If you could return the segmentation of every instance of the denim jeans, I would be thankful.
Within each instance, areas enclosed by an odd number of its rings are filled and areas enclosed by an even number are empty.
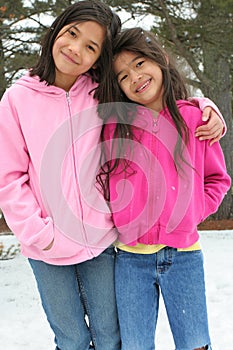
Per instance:
[[[85,350],[89,349],[104,350],[120,350],[120,339],[116,307],[114,281],[115,252],[113,248],[108,248],[98,257],[76,265],[60,266],[50,265],[41,261],[28,259],[35,276],[43,307],[51,327],[55,335],[56,349],[65,350]],[[88,317],[88,325],[86,322],[86,314]]]
[[[168,318],[176,349],[179,350],[191,350],[208,345],[208,349],[211,350],[210,340],[208,326],[204,276],[203,261],[203,256],[201,250],[184,252],[178,251],[172,248],[167,247],[154,254],[135,254],[118,250],[116,261],[116,267],[115,278],[118,313],[122,343],[122,350],[150,350],[155,349],[155,333],[158,314],[160,293],[162,294]]]

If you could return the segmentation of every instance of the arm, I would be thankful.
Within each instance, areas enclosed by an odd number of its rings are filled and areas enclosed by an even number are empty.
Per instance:
[[[207,123],[197,128],[196,131],[195,136],[199,138],[201,140],[207,140],[207,139],[211,140],[210,142],[210,146],[217,141],[219,141],[220,138],[225,135],[226,131],[226,125],[223,117],[217,106],[209,99],[207,98],[196,98],[196,97],[190,99],[192,103],[196,104],[203,112],[202,120]]]
[[[14,108],[8,100],[8,93],[3,98],[0,104],[0,147],[2,154],[0,172],[0,206],[4,213],[7,223],[19,240],[21,242],[28,246],[33,245],[37,246],[39,249],[43,249],[51,243],[54,234],[52,218],[42,216],[42,211],[38,203],[30,186],[30,180],[28,171],[30,160],[27,148],[21,129],[17,114]]]

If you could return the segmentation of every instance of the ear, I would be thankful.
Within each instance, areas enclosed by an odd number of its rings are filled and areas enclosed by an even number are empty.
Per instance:
[[[94,64],[91,68],[95,70],[97,68],[97,64]]]

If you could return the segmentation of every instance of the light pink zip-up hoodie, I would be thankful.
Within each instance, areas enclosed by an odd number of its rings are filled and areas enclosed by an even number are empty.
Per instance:
[[[98,144],[102,123],[97,114],[96,108],[97,102],[90,91],[95,87],[90,77],[84,75],[80,77],[68,93],[56,86],[48,86],[37,78],[25,75],[6,91],[0,103],[0,146],[1,154],[0,177],[0,207],[10,228],[21,243],[21,251],[24,256],[58,265],[64,265],[77,263],[90,259],[99,254],[116,240],[117,234],[112,222],[109,208],[101,197],[95,185],[95,178],[99,163],[99,150]],[[54,240],[52,248],[48,250],[43,249]]]
[[[219,143],[214,143],[210,148],[209,141],[200,141],[194,136],[196,128],[201,124],[201,110],[187,101],[177,101],[178,107],[189,129],[189,141],[187,145],[183,144],[183,156],[186,162],[180,161],[181,169],[176,167],[174,161],[174,151],[177,139],[177,130],[168,111],[164,110],[159,113],[157,117],[153,117],[153,112],[143,107],[138,107],[138,113],[133,123],[133,131],[134,139],[130,140],[123,156],[128,162],[128,167],[125,172],[122,162],[110,176],[109,184],[110,190],[110,203],[114,222],[119,232],[119,241],[124,244],[133,245],[140,243],[148,245],[161,244],[176,248],[183,248],[188,247],[195,243],[199,237],[197,229],[197,225],[211,214],[216,212],[231,184],[231,179],[227,172],[224,157]],[[116,153],[117,143],[112,143],[115,127],[113,119],[106,127],[105,134],[107,149],[112,152],[111,159]]]

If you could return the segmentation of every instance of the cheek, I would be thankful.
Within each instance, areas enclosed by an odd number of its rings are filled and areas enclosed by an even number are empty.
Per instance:
[[[81,58],[82,64],[81,62],[82,68],[84,71],[88,71],[92,68],[96,69],[94,68],[96,67],[95,64],[96,60],[92,58],[91,59],[89,55],[87,55],[83,54]]]
[[[60,42],[58,38],[54,43],[52,50],[52,55],[54,59],[55,60],[59,50],[60,44]]]
[[[131,93],[129,86],[127,84],[123,84],[123,86],[121,86],[121,89],[126,96],[129,97]]]
[[[53,56],[53,59],[56,54],[56,46],[54,43],[52,50],[52,58]]]
[[[158,82],[159,81],[160,81],[162,85],[163,81],[163,76],[161,70],[158,70],[157,75]]]
[[[61,48],[62,47],[66,44],[66,38],[65,40],[64,36],[59,36],[61,37],[58,37],[55,41],[53,45],[53,48],[52,53],[58,53],[58,52]]]
[[[98,60],[100,56],[101,55],[95,55],[94,57],[87,55],[87,61],[88,59],[90,63],[93,68],[96,68],[97,67],[97,63],[96,63]]]

